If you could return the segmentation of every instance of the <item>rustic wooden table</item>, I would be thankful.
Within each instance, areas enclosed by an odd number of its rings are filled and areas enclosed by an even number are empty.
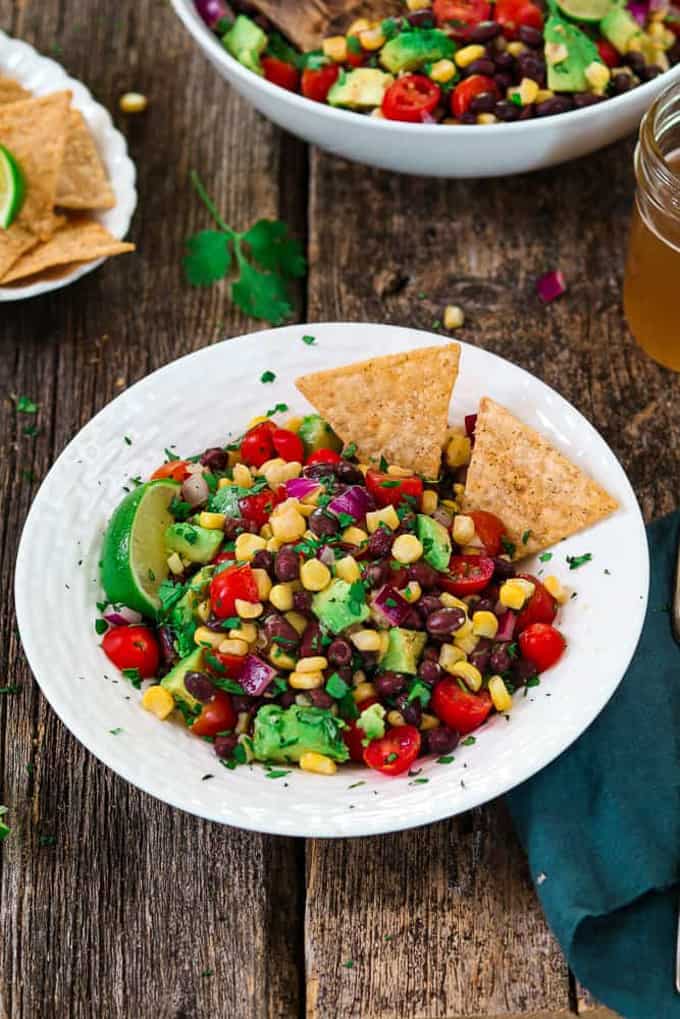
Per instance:
[[[139,170],[140,203],[132,232],[139,254],[114,261],[70,289],[18,306],[3,305],[0,321],[0,444],[2,613],[1,676],[21,689],[0,699],[2,778],[0,801],[11,806],[13,833],[0,854],[0,1013],[4,1019],[297,1019],[420,1019],[605,1015],[572,981],[529,884],[526,865],[501,803],[419,831],[357,841],[301,841],[248,834],[200,821],[152,800],[107,771],[70,736],[44,701],[25,664],[13,619],[11,575],[21,525],[40,480],[69,438],[122,388],[181,354],[256,327],[231,308],[224,286],[195,290],[184,284],[179,268],[183,239],[208,221],[189,188],[188,171],[199,168],[229,222],[241,227],[262,216],[283,216],[307,244],[311,271],[297,298],[299,320],[384,321],[430,328],[450,301],[464,307],[467,318],[460,337],[512,359],[560,390],[601,430],[628,469],[648,520],[675,507],[680,476],[680,380],[639,354],[623,322],[620,299],[623,256],[633,188],[630,142],[555,171],[503,181],[443,182],[403,178],[350,165],[308,148],[273,127],[232,94],[197,52],[167,5],[159,0],[0,0],[0,26],[61,61],[113,111],[120,93],[135,88],[151,97],[147,114],[127,120],[116,114]],[[569,294],[546,309],[534,296],[533,279],[556,266],[569,280]],[[38,437],[27,436],[12,399],[18,393],[39,401]]]

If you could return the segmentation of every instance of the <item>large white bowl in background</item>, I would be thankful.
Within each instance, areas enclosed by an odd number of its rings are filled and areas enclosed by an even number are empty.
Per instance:
[[[265,331],[200,350],[157,371],[119,396],[81,430],[55,463],[36,496],[21,539],[16,570],[16,614],[26,655],[44,694],[67,727],[95,755],[124,778],[166,802],[215,821],[264,832],[318,837],[374,834],[424,824],[470,809],[507,791],[553,760],[592,722],[617,687],[635,649],[645,613],[648,583],[648,551],[639,507],[622,468],[600,435],[569,403],[532,375],[481,349],[462,344],[461,371],[453,396],[449,419],[460,424],[487,392],[535,427],[598,480],[620,501],[621,509],[609,519],[557,546],[550,565],[529,561],[529,569],[547,568],[578,593],[561,612],[560,626],[569,641],[566,655],[536,686],[517,698],[509,721],[497,715],[476,734],[476,744],[458,748],[450,765],[423,758],[418,782],[412,777],[388,778],[359,766],[342,766],[333,777],[313,776],[293,767],[286,779],[268,779],[262,766],[224,770],[209,745],[173,723],[161,723],[139,706],[140,696],[105,658],[94,629],[100,591],[98,568],[105,525],[131,476],[147,476],[162,460],[165,446],[186,454],[225,442],[254,416],[284,401],[295,414],[309,408],[292,383],[300,373],[441,342],[443,338],[412,329],[362,324],[315,324]],[[592,562],[570,573],[565,556],[591,552]],[[265,369],[276,373],[275,382],[264,385],[259,379]],[[304,333],[317,337],[313,347],[302,343]]]
[[[617,140],[636,129],[644,112],[667,85],[680,78],[680,65],[628,93],[588,108],[562,115],[517,123],[474,126],[415,125],[366,117],[315,102],[278,87],[246,69],[232,58],[196,12],[193,0],[172,0],[172,5],[191,36],[224,78],[264,115],[293,134],[347,159],[409,174],[455,178],[476,178],[508,175],[544,168],[588,154]]]

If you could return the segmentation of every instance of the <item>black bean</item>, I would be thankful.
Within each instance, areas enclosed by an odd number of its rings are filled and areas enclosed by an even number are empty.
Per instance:
[[[326,656],[330,664],[336,666],[346,666],[351,663],[353,655],[353,651],[352,647],[348,641],[342,638],[335,638],[326,649]]]
[[[502,71],[513,70],[516,64],[516,61],[512,54],[505,52],[500,52],[494,57],[494,61],[497,68]]]
[[[500,557],[494,557],[494,577],[503,580],[508,579],[515,576],[515,570],[513,564],[507,560]]]
[[[438,681],[441,677],[441,667],[434,661],[428,660],[424,660],[419,664],[418,675],[423,681],[429,685],[432,685]]]
[[[441,726],[428,731],[425,737],[428,752],[434,755],[441,756],[449,754],[457,745],[459,741],[459,735],[456,731],[445,726]]]
[[[504,99],[497,102],[495,107],[494,112],[498,120],[504,122],[511,122],[517,120],[519,116],[519,108],[512,102]],[[498,84],[498,79],[502,75],[496,75],[496,80]],[[508,82],[508,87],[511,82]]]
[[[232,541],[242,533],[259,533],[259,528],[255,522],[236,517],[226,517],[224,525],[225,540]]]
[[[429,661],[438,662],[440,654],[440,647],[433,645],[427,645],[423,652],[423,660]]]
[[[426,617],[442,608],[442,604],[439,596],[432,594],[427,594],[422,596],[416,604],[421,613]]]
[[[546,70],[544,61],[536,54],[532,53],[522,53],[518,59],[518,64],[519,72],[522,78],[528,78],[534,81],[540,85],[544,85],[546,78]]]
[[[245,712],[250,713],[253,709],[255,703],[255,699],[248,695],[232,694],[232,706],[235,712],[238,714]]]
[[[476,60],[469,64],[465,70],[466,76],[468,77],[474,74],[478,74],[489,77],[493,76],[495,72],[495,64],[489,57],[483,57]]]
[[[202,703],[206,703],[214,697],[216,690],[207,674],[199,671],[194,671],[186,673],[184,681],[187,692],[198,701]]]
[[[167,626],[162,626],[157,629],[162,659],[166,664],[170,665],[178,661],[179,657],[175,649],[174,642],[174,637],[171,629]]]
[[[409,702],[408,699],[408,694],[404,692],[398,695],[395,701],[397,708],[402,715],[406,724],[418,727],[422,720],[422,707],[419,699],[415,699]]]
[[[601,94],[589,93],[578,93],[573,96],[574,107],[578,109],[594,105],[605,100],[607,97]]]
[[[216,736],[213,744],[215,753],[220,759],[228,759],[232,757],[234,749],[238,743],[238,736],[235,734],[229,734]]]
[[[467,111],[460,117],[461,123],[469,125],[477,123],[476,115],[471,112]]]
[[[645,66],[645,61],[643,56],[640,52],[634,51],[630,51],[623,56],[622,63],[628,65],[637,75]]]
[[[364,576],[364,581],[369,588],[377,589],[387,583],[391,580],[391,570],[387,561],[383,561],[370,564],[366,569]]]
[[[494,674],[501,674],[506,672],[511,668],[512,660],[507,648],[504,644],[496,645],[490,656],[489,665]]]
[[[641,81],[646,82],[652,80],[663,73],[663,69],[657,65],[651,64],[652,65],[647,65],[638,72]]]
[[[422,560],[409,566],[407,570],[407,574],[409,581],[413,581],[418,583],[423,591],[431,590],[437,585],[439,578],[437,571],[427,563]]]
[[[334,704],[333,697],[324,690],[319,688],[313,690],[307,691],[314,707],[328,709]]]
[[[317,480],[335,479],[336,465],[331,463],[319,463],[310,465],[304,467],[302,472],[303,476]]]
[[[631,89],[632,85],[632,79],[630,75],[624,72],[619,73],[614,75],[611,80],[611,90],[614,95],[618,95],[623,94]]]
[[[450,635],[463,626],[466,617],[464,611],[458,608],[441,608],[427,616],[427,630],[431,635],[443,638]]]
[[[487,649],[476,650],[469,655],[469,662],[477,668],[483,676],[488,671],[491,655],[491,651]]]
[[[471,607],[473,612],[483,612],[481,611],[493,612],[496,604],[496,599],[494,598],[481,597]]]
[[[438,506],[432,514],[432,518],[448,529],[451,527],[453,520],[453,514],[446,507]]]
[[[435,20],[431,9],[426,8],[412,12],[406,15],[406,19],[411,26],[419,28],[435,28]]]
[[[312,605],[312,593],[305,590],[293,592],[293,606],[295,611],[301,614],[306,615],[310,614]]]
[[[569,111],[573,105],[570,97],[563,95],[556,95],[536,105],[536,116],[541,117],[550,116],[562,114]]]
[[[292,547],[288,546],[280,549],[276,554],[274,565],[274,572],[277,579],[282,582],[291,582],[295,580],[299,577],[300,567],[300,563],[298,555]]]
[[[302,658],[318,656],[323,653],[323,647],[321,639],[321,631],[319,625],[315,620],[308,624],[303,633],[299,649],[299,657]]]
[[[382,699],[394,697],[399,694],[404,690],[406,684],[406,680],[404,676],[394,672],[388,671],[375,677],[374,682],[378,696]]]
[[[340,525],[337,517],[332,513],[325,509],[315,509],[308,519],[308,525],[311,531],[318,537],[330,537],[336,535]]]
[[[222,471],[226,469],[229,461],[228,452],[218,447],[214,447],[205,450],[200,459],[200,463],[204,466],[208,467],[212,470]]]
[[[476,95],[470,102],[469,109],[476,114],[493,112],[496,104],[496,98],[493,92],[483,92]]]
[[[358,467],[354,464],[346,460],[341,460],[335,464],[335,469],[338,480],[348,485],[359,485],[364,486],[364,476]]]
[[[278,698],[278,702],[283,708],[287,708],[292,706],[296,701],[296,691],[292,690],[287,690]]]
[[[399,527],[395,533],[400,534],[414,532],[417,518],[415,513],[408,511],[402,514]]]
[[[398,589],[402,589],[406,585],[408,578],[407,569],[395,563],[390,566],[389,584]]]
[[[535,108],[534,104],[530,104],[519,108],[519,115],[518,119],[522,121],[534,118],[535,114]]]
[[[369,538],[368,547],[368,554],[372,557],[376,557],[381,558],[389,555],[391,550],[394,539],[392,532],[388,529],[380,526]]]
[[[515,659],[512,664],[512,670],[513,682],[517,685],[524,685],[528,680],[537,674],[537,670],[535,665],[527,659],[521,657]]]
[[[519,38],[526,45],[534,49],[540,49],[543,45],[543,37],[541,32],[535,28],[527,25],[522,25],[519,29]]]
[[[422,630],[424,627],[424,621],[416,608],[411,608],[411,609],[402,622],[402,626],[407,629]]]
[[[274,567],[274,557],[273,553],[265,549],[260,549],[255,554],[251,562],[251,567],[264,570],[266,572],[271,575]]]
[[[290,649],[297,646],[300,640],[300,637],[296,629],[282,616],[277,613],[273,613],[267,617],[262,626],[263,631],[267,637],[270,644],[273,642],[277,644],[280,650],[285,653]]]
[[[494,75],[494,80],[499,91],[503,94],[513,85],[513,76],[508,72],[499,72]],[[508,100],[501,100],[496,106],[502,105],[512,107],[511,113],[515,115],[511,117],[509,116],[504,117],[505,120],[516,119],[519,114],[519,109],[517,105]]]
[[[470,32],[468,38],[470,43],[485,43],[490,41],[495,38],[500,34],[502,27],[499,22],[491,21],[484,21],[477,24]]]

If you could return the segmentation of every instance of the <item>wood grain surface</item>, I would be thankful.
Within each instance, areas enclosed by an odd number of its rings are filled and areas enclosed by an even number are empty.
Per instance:
[[[45,704],[22,657],[14,623],[11,578],[19,533],[37,484],[71,436],[122,388],[181,354],[258,326],[232,310],[224,285],[198,291],[184,285],[179,267],[184,237],[209,223],[188,185],[189,169],[199,169],[227,220],[238,228],[261,216],[281,215],[308,244],[311,275],[298,294],[299,320],[373,320],[432,328],[447,303],[459,303],[467,315],[461,338],[506,356],[543,378],[584,411],[615,449],[632,479],[649,520],[677,503],[680,380],[639,354],[623,323],[620,299],[622,264],[633,186],[630,142],[553,172],[502,181],[450,183],[395,177],[312,152],[266,123],[228,90],[190,43],[167,4],[156,0],[0,0],[0,26],[57,58],[114,112],[119,94],[132,88],[150,96],[148,113],[128,120],[115,113],[139,169],[140,205],[132,227],[138,254],[112,261],[74,287],[0,312],[0,462],[1,676],[21,689],[0,699],[1,802],[10,805],[13,833],[0,853],[0,1016],[4,1019],[359,1019],[553,1019],[578,1012],[599,1018],[597,1007],[574,983],[543,920],[505,810],[499,804],[411,833],[355,841],[303,842],[241,833],[179,814],[122,782],[79,746]],[[532,280],[556,266],[566,274],[570,292],[547,309],[536,300]],[[13,399],[20,393],[40,402],[38,438],[27,437]]]

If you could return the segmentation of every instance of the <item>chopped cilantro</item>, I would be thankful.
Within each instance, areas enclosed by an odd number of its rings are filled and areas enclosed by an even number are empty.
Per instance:
[[[135,689],[141,689],[141,676],[138,668],[133,667],[120,670],[123,676],[130,681],[130,682]]]
[[[527,544],[533,532],[529,529],[522,534],[522,544],[525,545]]]
[[[236,681],[227,677],[218,677],[212,676],[211,680],[214,686],[226,692],[242,696],[245,692],[242,686]]]
[[[361,55],[363,51],[359,38],[353,34],[347,37],[346,43],[348,52],[354,55]]]
[[[354,968],[354,960],[350,959],[349,959],[343,963],[342,964],[343,968],[350,969]]]
[[[120,727],[117,727],[108,731],[112,735],[117,735],[121,734],[124,730]]]
[[[348,685],[336,671],[329,678],[325,687],[327,693],[332,697],[339,700],[343,698],[349,689]]]
[[[518,653],[518,644],[515,642],[513,642],[508,645],[507,649],[508,653],[511,658],[515,658]]]
[[[462,746],[468,746],[476,744],[476,737],[470,735],[460,742]]]
[[[166,462],[172,462],[177,461],[181,458],[169,449],[165,447],[164,452],[166,458]]]
[[[278,403],[272,408],[267,411],[266,414],[267,417],[271,417],[278,413],[284,413],[288,411],[288,405],[284,403]]]
[[[354,700],[353,695],[351,690],[349,690],[339,702],[340,714],[343,719],[354,720],[358,718],[360,713]]]
[[[316,342],[316,337],[309,335],[303,335],[301,341],[307,345],[314,345]]]
[[[414,778],[409,784],[409,785],[420,784],[425,784],[429,782],[429,778]]]
[[[208,978],[214,975],[214,970],[213,970],[209,968],[207,969],[206,969],[201,972],[201,976],[204,978]]]
[[[550,552],[542,552],[538,557],[540,562],[547,562],[551,560],[554,554]]]
[[[161,605],[161,612],[165,615],[183,595],[185,591],[185,585],[173,583],[170,579],[166,579],[161,582],[158,591],[158,595]]]
[[[526,685],[529,688],[537,687],[541,683],[540,676],[536,675],[531,677],[527,680]]]
[[[361,786],[367,783],[366,782],[365,780],[360,780],[348,786],[350,790]]]
[[[192,508],[191,504],[176,497],[172,499],[169,509],[171,513],[177,521],[184,522],[192,513],[193,508]]]
[[[357,450],[357,446],[355,442],[351,442],[346,445],[342,451],[342,458],[350,458],[356,455]]]
[[[355,524],[355,518],[350,514],[343,512],[337,513],[337,518],[339,522],[341,528],[344,529]]]
[[[516,545],[510,541],[503,535],[501,538],[501,543],[505,553],[512,558],[516,552]]]
[[[579,556],[566,556],[566,560],[569,565],[569,570],[574,570],[591,561],[592,557],[592,553],[586,553]]]
[[[19,396],[17,400],[16,407],[17,412],[32,415],[38,413],[39,406],[36,402],[25,396]]]
[[[128,435],[124,436],[124,442],[129,446],[133,445],[132,444],[132,440]]]
[[[397,480],[385,480],[380,483],[380,487],[385,488],[394,488],[399,487],[401,481]]]
[[[425,683],[418,679],[416,679],[412,684],[409,690],[407,701],[409,703],[417,699],[423,708],[427,707],[430,701],[431,695],[431,690]]]
[[[381,455],[379,462],[379,467],[380,471],[384,473],[388,470],[389,465],[384,455]]]
[[[510,95],[510,100],[514,105],[523,106],[521,96],[517,93],[513,91]]]
[[[237,743],[232,752],[232,757],[236,762],[238,764],[242,765],[246,764],[248,760],[246,750],[242,743]]]
[[[355,581],[350,585],[348,601],[348,606],[353,615],[360,615],[362,609],[365,603],[365,589],[362,581]]]
[[[440,320],[434,320],[431,327],[433,330],[437,330],[441,328],[441,324]]]
[[[276,779],[287,776],[291,773],[290,770],[268,768],[264,776],[269,779]]]
[[[398,759],[398,754],[395,752],[390,752],[385,758],[384,763],[392,763]]]
[[[442,764],[449,764],[454,762],[455,758],[451,755],[445,755],[437,758],[437,763]]]
[[[263,372],[260,378],[260,383],[273,383],[276,378],[276,374],[268,369],[267,371]]]
[[[156,581],[156,576],[154,572],[150,567],[147,571],[147,574],[149,579],[152,583]]]
[[[95,620],[95,630],[98,635],[102,635],[108,630],[109,624],[104,619],[98,618],[100,619]]]
[[[240,627],[242,621],[239,616],[231,616],[224,619],[220,622],[220,628],[224,630],[237,629]]]

